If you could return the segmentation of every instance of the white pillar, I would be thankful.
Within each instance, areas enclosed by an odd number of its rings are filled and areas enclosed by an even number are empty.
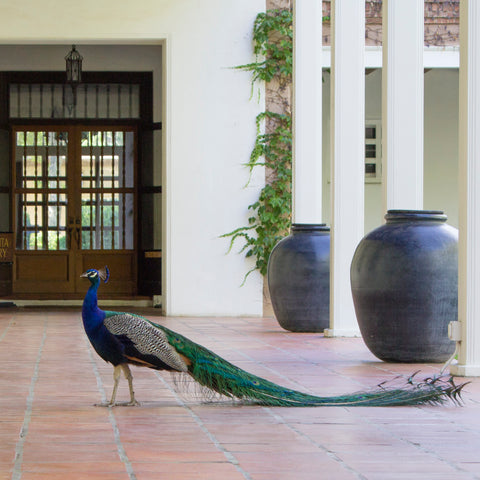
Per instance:
[[[459,130],[459,263],[459,309],[458,314],[462,332],[458,364],[451,367],[451,374],[466,376],[480,376],[480,257],[478,253],[480,242],[480,73],[480,37],[478,29],[480,22],[480,3],[476,0],[461,0],[460,5],[460,78],[459,89],[460,93]]]
[[[322,0],[298,0],[294,2],[293,15],[293,26],[294,30],[293,41],[293,142],[293,223],[321,223],[322,217]]]
[[[329,336],[359,336],[359,329],[354,309],[350,283],[350,266],[356,247],[363,236],[364,222],[365,117],[365,4],[356,0],[332,0],[331,7],[332,19],[331,120],[331,143],[332,173],[331,186],[332,190],[330,287],[330,328],[324,333]]]
[[[423,209],[423,147],[424,117],[423,113],[424,103],[423,58],[424,40],[424,0],[383,0],[383,64],[382,73],[383,175],[384,209]]]

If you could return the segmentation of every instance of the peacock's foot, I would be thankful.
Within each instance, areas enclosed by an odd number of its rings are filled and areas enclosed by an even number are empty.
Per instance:
[[[95,403],[94,406],[99,407],[110,407],[115,405],[109,402],[105,402],[103,403]]]
[[[123,402],[117,402],[110,404],[106,405],[109,406],[113,407],[118,406],[140,406],[140,404],[138,401],[134,400],[133,401]]]
[[[140,406],[140,404],[138,401],[134,400],[134,401],[125,402],[121,402],[109,403],[111,402],[106,403],[94,404],[94,406],[105,407],[125,406]]]

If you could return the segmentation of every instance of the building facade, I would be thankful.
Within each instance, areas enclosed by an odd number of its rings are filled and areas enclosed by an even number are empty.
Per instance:
[[[63,2],[48,8],[33,1],[17,5],[1,2],[0,69],[2,76],[2,202],[1,231],[16,233],[13,268],[3,267],[3,285],[14,299],[79,299],[85,286],[78,279],[84,268],[109,264],[113,278],[105,290],[105,296],[130,297],[161,295],[163,308],[169,315],[259,315],[262,310],[262,279],[254,274],[243,288],[239,288],[248,266],[240,255],[226,255],[228,243],[219,236],[247,220],[245,205],[251,203],[264,181],[261,172],[244,188],[250,175],[243,165],[248,158],[255,135],[255,116],[264,109],[263,101],[250,101],[250,76],[231,67],[251,61],[251,27],[258,12],[265,10],[265,1],[226,2],[220,1],[197,2],[187,1],[144,2],[120,6],[116,2],[88,3]],[[73,43],[83,57],[83,84],[74,93],[64,86],[65,59]],[[161,292],[158,264],[161,255]]]

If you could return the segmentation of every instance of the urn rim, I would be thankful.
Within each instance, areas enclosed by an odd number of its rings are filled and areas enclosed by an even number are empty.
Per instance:
[[[314,224],[307,224],[293,223],[291,226],[291,231],[292,233],[305,232],[328,232],[330,231],[330,227],[325,224],[326,223]]]
[[[392,209],[387,211],[387,213],[384,217],[387,222],[392,221],[404,220],[419,221],[426,221],[447,222],[447,215],[445,215],[443,211],[439,210],[420,210],[398,209]]]

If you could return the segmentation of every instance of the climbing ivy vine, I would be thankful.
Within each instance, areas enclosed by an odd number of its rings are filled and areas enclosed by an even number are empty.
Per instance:
[[[259,80],[267,82],[271,81],[276,77],[284,81],[290,81],[291,79],[293,64],[293,43],[292,12],[289,10],[275,9],[262,13],[258,14],[254,22],[253,31],[254,54],[256,55],[256,61],[252,63],[235,67],[238,69],[252,72],[252,84]]]
[[[245,275],[244,283],[250,273],[257,270],[264,276],[267,271],[268,259],[273,248],[287,233],[291,222],[292,148],[292,123],[290,114],[282,114],[266,111],[256,117],[257,137],[247,166],[251,171],[258,166],[264,166],[269,173],[270,179],[260,193],[258,200],[247,207],[252,213],[246,225],[221,236],[231,238],[229,252],[237,240],[244,241],[240,253],[244,252],[246,257],[255,257],[255,266]],[[254,23],[253,33],[254,51],[257,61],[235,68],[252,72],[252,88],[257,81],[271,82],[275,78],[279,80],[280,86],[291,82],[293,62],[292,54],[293,46],[292,13],[288,10],[277,9],[258,14]],[[262,133],[262,128],[266,124],[266,133]]]

